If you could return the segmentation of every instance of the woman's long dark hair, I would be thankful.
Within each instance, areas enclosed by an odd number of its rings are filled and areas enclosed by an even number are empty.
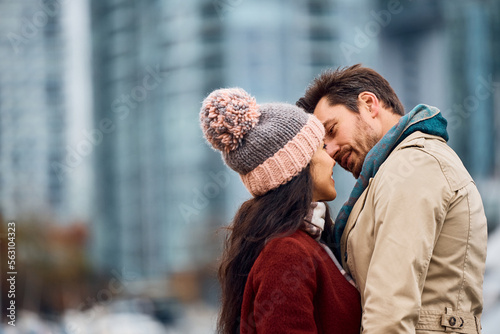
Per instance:
[[[309,165],[302,172],[287,183],[259,197],[253,198],[243,203],[236,214],[229,228],[230,232],[226,238],[224,252],[218,274],[222,289],[222,303],[218,321],[218,333],[233,334],[239,332],[241,310],[244,290],[248,275],[256,259],[267,242],[274,238],[292,234],[299,229],[310,208],[312,200],[312,181]],[[325,239],[332,223],[327,209],[325,220],[325,231],[321,237]]]

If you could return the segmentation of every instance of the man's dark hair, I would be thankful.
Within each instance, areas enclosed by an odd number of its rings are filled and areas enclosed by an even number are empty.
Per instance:
[[[349,109],[355,112],[359,113],[358,104],[358,97],[360,93],[367,91],[375,94],[385,108],[389,109],[395,114],[404,115],[404,107],[387,80],[383,78],[380,74],[370,68],[362,67],[360,63],[353,66],[328,70],[324,72],[313,80],[307,89],[304,96],[297,101],[296,105],[304,109],[309,113],[313,113],[316,106],[321,99],[326,96],[330,105],[344,105]]]

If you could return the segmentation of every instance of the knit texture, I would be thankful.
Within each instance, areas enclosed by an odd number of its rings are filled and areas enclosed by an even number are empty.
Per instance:
[[[446,128],[447,122],[438,109],[434,107],[423,104],[419,104],[407,114],[400,118],[399,122],[384,135],[384,136],[368,153],[363,164],[362,170],[348,199],[341,209],[335,221],[333,229],[333,245],[330,245],[336,257],[341,261],[340,241],[350,214],[356,202],[368,185],[370,178],[374,177],[380,167],[395,147],[411,134],[417,131],[441,137],[448,142],[448,134]]]
[[[257,123],[260,115],[255,99],[243,90],[238,88],[230,90],[217,90],[213,92],[204,100],[201,115],[201,120],[202,128],[207,139],[212,145],[216,149],[226,152],[232,151],[239,147],[245,134],[249,132]]]
[[[282,103],[271,103],[258,105],[253,97],[240,88],[218,89],[211,93],[203,102],[200,114],[201,126],[206,139],[214,149],[221,151],[222,157],[226,164],[240,175],[244,184],[253,196],[259,196],[286,183],[301,172],[309,163],[314,153],[318,148],[324,136],[324,128],[316,117],[308,114],[300,108],[293,105]]]
[[[318,148],[324,135],[324,126],[313,116],[309,114],[309,120],[299,133],[273,155],[247,174],[240,176],[243,182],[252,195],[259,196],[286,183],[301,172],[309,163],[313,155]]]

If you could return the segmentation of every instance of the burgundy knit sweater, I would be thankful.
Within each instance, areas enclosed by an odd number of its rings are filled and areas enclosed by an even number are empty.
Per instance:
[[[249,274],[244,292],[242,307],[240,333],[271,333],[275,334],[322,333],[356,334],[360,333],[361,313],[359,292],[344,278],[328,254],[313,238],[303,231],[299,230],[290,236],[274,239],[266,245],[256,260]]]

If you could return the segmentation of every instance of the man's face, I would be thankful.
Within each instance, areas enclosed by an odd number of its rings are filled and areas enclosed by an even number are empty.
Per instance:
[[[317,105],[314,111],[314,115],[322,122],[325,127],[326,133],[324,141],[327,146],[327,153],[338,163],[345,169],[351,172],[355,178],[359,178],[366,155],[371,149],[381,138],[376,132],[363,118],[368,111],[360,110],[360,115],[350,110],[343,105],[330,106],[326,97],[323,97]]]

